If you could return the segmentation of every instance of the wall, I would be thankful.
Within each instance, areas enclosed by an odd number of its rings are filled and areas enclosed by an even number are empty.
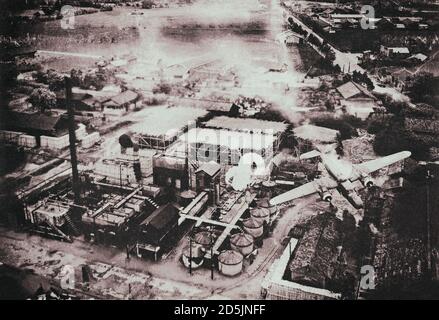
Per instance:
[[[0,141],[4,143],[12,143],[21,146],[29,147],[31,148],[36,147],[37,144],[35,136],[27,135],[21,132],[8,131],[0,130]]]
[[[81,144],[83,148],[90,148],[100,140],[100,134],[97,132],[93,132],[95,133],[92,133],[83,137],[82,140],[82,144]]]

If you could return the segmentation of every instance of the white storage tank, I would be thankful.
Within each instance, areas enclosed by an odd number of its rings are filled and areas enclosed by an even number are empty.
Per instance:
[[[263,222],[259,220],[252,218],[250,218],[243,221],[244,231],[253,236],[253,238],[257,238],[263,235]]]
[[[230,239],[231,248],[234,250],[239,252],[246,256],[253,252],[254,242],[254,241],[253,237],[249,234],[242,232],[234,234],[233,234]]]
[[[243,255],[240,253],[236,251],[232,250],[224,250],[226,251],[222,251],[218,257],[218,263],[219,271],[223,274],[227,276],[234,276],[240,273],[241,273],[243,266]]]
[[[256,208],[250,209],[250,215],[255,219],[259,220],[263,222],[269,223],[270,221],[270,212],[268,208],[258,207]]]

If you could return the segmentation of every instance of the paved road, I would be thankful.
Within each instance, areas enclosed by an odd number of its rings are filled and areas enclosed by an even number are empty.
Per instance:
[[[38,50],[37,50],[36,54],[39,55],[53,55],[70,56],[84,58],[98,59],[102,59],[104,57],[103,56],[87,54],[78,53],[72,52],[58,51]]]

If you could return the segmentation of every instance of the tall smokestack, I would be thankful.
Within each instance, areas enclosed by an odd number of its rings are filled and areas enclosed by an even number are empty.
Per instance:
[[[69,137],[70,159],[71,157],[72,176],[72,188],[74,195],[74,200],[75,204],[78,204],[80,199],[80,189],[79,180],[78,165],[76,149],[76,141],[74,115],[74,111],[72,103],[72,89],[71,78],[65,76],[66,103],[67,107],[68,119]]]

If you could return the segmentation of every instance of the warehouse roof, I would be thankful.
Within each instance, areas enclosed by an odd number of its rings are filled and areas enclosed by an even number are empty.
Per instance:
[[[153,227],[157,230],[161,231],[166,229],[175,219],[179,217],[179,215],[177,211],[173,205],[168,203],[168,204],[162,206],[157,209],[140,224],[143,225],[148,225]]]
[[[328,213],[324,213],[313,218],[307,225],[307,230],[300,241],[295,253],[294,257],[289,264],[289,268],[291,272],[291,277],[293,281],[301,281],[310,282],[315,285],[322,285],[324,286],[326,279],[331,279],[334,271],[334,262],[337,258],[338,252],[337,248],[341,243],[340,221],[333,215]]]
[[[281,122],[261,120],[257,119],[249,118],[236,118],[224,116],[217,116],[203,124],[207,127],[214,128],[218,128],[250,132],[271,131],[269,132],[279,133],[284,132],[287,128],[287,124]]]
[[[186,134],[181,137],[181,140],[191,144],[204,144],[222,146],[233,150],[242,149],[259,150],[272,147],[275,140],[275,136],[268,134],[256,133],[240,132],[225,130],[218,130],[207,128],[193,128]]]
[[[170,107],[160,106],[158,107],[150,108],[144,111],[145,115],[144,120],[132,126],[131,130],[138,134],[150,136],[159,136],[164,135],[167,137],[173,137],[190,123],[195,121],[199,118],[205,116],[208,112],[204,110],[186,107]]]

